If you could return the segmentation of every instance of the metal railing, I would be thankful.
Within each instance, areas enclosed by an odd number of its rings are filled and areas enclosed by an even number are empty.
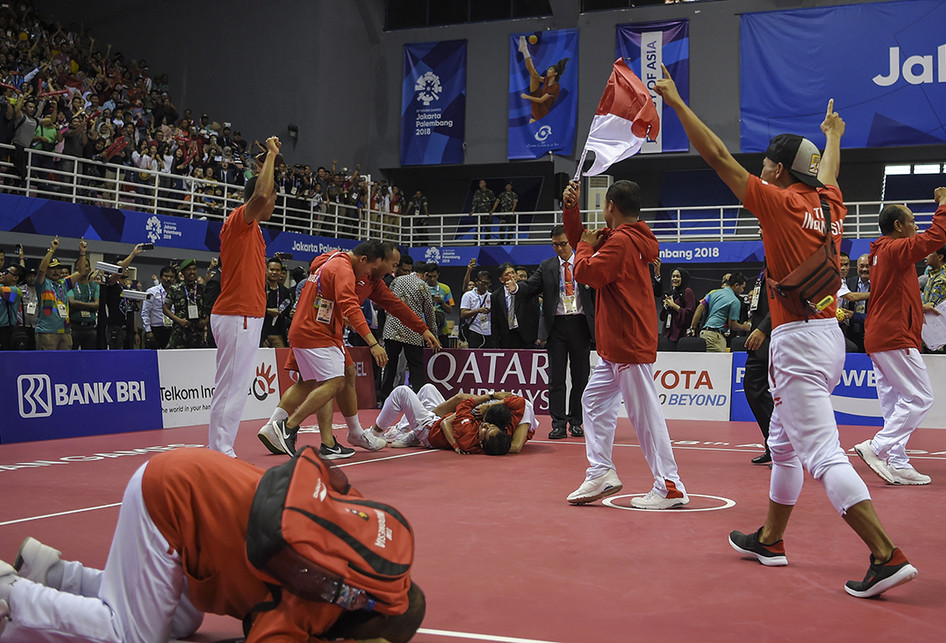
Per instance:
[[[203,220],[222,220],[243,202],[242,186],[75,157],[27,148],[27,175],[20,178],[11,161],[12,146],[0,144],[0,192]],[[311,235],[351,239],[378,238],[409,246],[458,246],[547,244],[552,227],[561,221],[561,211],[548,211],[484,214],[454,213],[425,216],[408,216],[345,204],[323,203],[317,206],[313,200],[280,192],[272,219],[263,225],[280,230]],[[642,213],[661,242],[751,241],[759,239],[757,219],[739,205],[646,208]],[[873,238],[879,235],[878,216],[884,202],[849,202],[844,236],[850,238]],[[931,201],[907,201],[922,229],[928,223],[935,208]],[[585,211],[583,217],[586,226],[594,228],[606,225],[601,211]]]

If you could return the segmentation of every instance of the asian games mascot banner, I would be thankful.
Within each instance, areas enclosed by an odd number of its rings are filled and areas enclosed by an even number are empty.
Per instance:
[[[656,81],[662,77],[661,64],[666,65],[684,101],[689,102],[689,40],[687,20],[670,21],[616,25],[616,49],[618,57],[624,58],[629,67],[640,78],[651,93],[661,125],[656,139],[647,139],[641,147],[640,153],[651,153],[689,151],[689,141],[678,118],[672,109],[663,109],[662,98],[653,91]]]
[[[816,141],[824,139],[818,127],[826,100],[833,97],[846,125],[843,147],[852,148],[944,144],[946,138],[946,0],[915,0],[742,14],[740,28],[741,152],[763,152],[772,136],[786,132],[796,133]]]
[[[578,29],[565,29],[511,34],[510,42],[508,159],[535,159],[551,152],[565,156],[573,154],[578,104]]]
[[[400,158],[401,165],[458,164],[464,161],[463,144],[465,133],[465,111],[467,44],[465,39],[424,43],[405,44],[404,51],[402,94]]]

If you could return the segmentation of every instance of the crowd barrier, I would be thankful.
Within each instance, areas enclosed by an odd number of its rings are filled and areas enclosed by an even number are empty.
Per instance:
[[[0,386],[7,394],[0,431],[0,444],[207,424],[214,385],[215,349],[170,350],[27,352],[0,352]],[[660,352],[654,367],[654,380],[666,418],[676,420],[754,421],[743,392],[745,353],[725,354]],[[434,354],[427,350],[427,376],[447,397],[459,392],[480,394],[492,390],[509,390],[532,401],[538,414],[548,415],[548,360],[545,350],[484,350],[450,349]],[[877,426],[882,424],[871,360],[864,354],[847,354],[841,382],[831,395],[839,424]],[[258,351],[243,420],[268,419],[282,394],[294,381],[284,366],[289,350],[262,348]],[[349,349],[355,364],[360,409],[376,409],[374,382],[369,349],[358,347]],[[946,355],[923,355],[935,392],[946,379]],[[939,395],[921,427],[946,429],[946,397]]]

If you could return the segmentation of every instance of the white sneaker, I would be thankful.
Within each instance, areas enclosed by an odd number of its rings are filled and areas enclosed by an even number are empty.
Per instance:
[[[31,537],[27,537],[21,544],[14,563],[14,567],[20,577],[26,578],[34,582],[46,585],[48,571],[61,560],[61,552]]]
[[[577,505],[587,504],[614,494],[621,490],[623,486],[615,471],[611,469],[603,476],[589,480],[585,480],[578,489],[567,496],[567,501],[572,504]]]
[[[282,432],[285,428],[285,422],[280,420],[280,423],[275,424],[267,422],[258,432],[258,438],[261,442],[272,454],[279,455],[293,455],[293,449],[295,441],[295,436],[290,432],[286,431],[285,436]]]
[[[386,442],[392,442],[396,440],[401,435],[401,431],[399,425],[393,425],[383,432],[383,437]]]
[[[857,444],[853,447],[855,451],[862,460],[880,477],[886,482],[891,484],[895,484],[893,477],[885,462],[878,457],[871,447],[871,441],[869,438],[867,441]]]
[[[369,451],[378,451],[384,448],[387,444],[386,440],[381,436],[371,430],[362,431],[362,435],[354,436],[349,431],[347,438],[349,444],[353,446],[357,446],[365,449]]]
[[[931,477],[919,472],[913,467],[909,465],[904,468],[888,467],[888,471],[893,479],[893,483],[899,485],[926,485],[931,483]]]
[[[0,603],[7,603],[7,610],[9,610],[8,603],[13,584],[19,577],[14,567],[3,561],[0,561]],[[1,618],[7,615],[2,615]]]
[[[635,508],[659,510],[677,508],[688,504],[689,500],[685,494],[680,497],[663,497],[656,489],[652,489],[642,497],[636,497],[631,499],[631,506]]]
[[[416,436],[411,432],[407,432],[399,435],[389,443],[389,446],[393,448],[404,448],[420,446],[420,443]]]
[[[8,601],[0,599],[0,634],[1,636],[6,624],[9,620],[10,610]]]

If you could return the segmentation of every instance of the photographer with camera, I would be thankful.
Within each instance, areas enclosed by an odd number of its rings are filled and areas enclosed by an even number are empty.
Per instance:
[[[99,349],[118,350],[131,347],[128,334],[129,316],[134,323],[133,313],[137,310],[137,304],[122,297],[122,290],[130,285],[130,280],[128,276],[128,269],[135,257],[146,249],[145,244],[137,244],[129,255],[117,262],[119,272],[112,274],[103,273],[100,291],[100,299],[97,340]]]

